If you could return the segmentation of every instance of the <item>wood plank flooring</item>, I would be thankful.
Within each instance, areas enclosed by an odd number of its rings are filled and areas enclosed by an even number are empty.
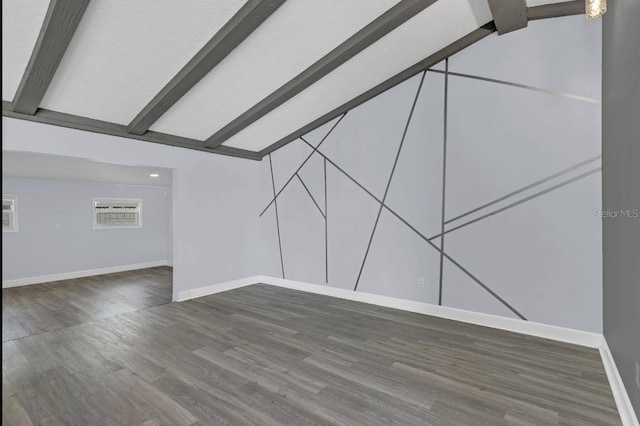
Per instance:
[[[299,425],[322,424],[365,425],[616,425],[620,422],[598,352],[591,349],[381,307],[263,285],[256,285],[180,303],[171,303],[81,323],[3,343],[3,425]]]
[[[118,273],[11,288],[2,290],[2,337],[4,341],[55,330],[90,321],[109,317],[171,302],[172,298],[172,267],[158,267]]]

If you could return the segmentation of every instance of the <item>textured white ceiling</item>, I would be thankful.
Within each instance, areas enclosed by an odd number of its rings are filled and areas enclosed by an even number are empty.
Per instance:
[[[18,88],[36,42],[49,4],[49,0],[2,0],[2,100],[12,101]]]
[[[398,0],[325,0],[321,1],[289,1],[284,4],[221,63],[155,123],[150,129],[162,132],[204,140],[228,123],[301,72],[395,4]]]
[[[488,22],[492,19],[486,0],[449,0],[437,2],[353,58],[306,90],[228,140],[225,145],[251,150],[259,151],[310,122],[432,54]]]
[[[244,4],[244,0],[191,0],[187,3],[168,0],[92,0],[40,106],[47,109],[126,125],[231,17]],[[151,130],[203,140],[210,136],[328,53],[338,45],[396,4],[400,0],[292,0],[285,3],[236,49],[152,126]],[[228,140],[224,145],[259,151],[453,42],[491,20],[487,0],[440,0],[292,99]],[[12,100],[36,41],[48,4],[48,0],[3,0],[3,100]],[[527,0],[528,7],[564,0]]]
[[[195,0],[185,1],[163,0],[92,0],[88,7],[40,107],[58,111],[127,125],[161,89],[207,42],[243,4],[243,0]]]
[[[167,186],[172,185],[172,173],[170,169],[140,166],[140,167],[97,162],[84,159],[53,155],[2,151],[2,176],[70,180],[138,185]],[[149,176],[153,173],[160,174],[156,179]]]

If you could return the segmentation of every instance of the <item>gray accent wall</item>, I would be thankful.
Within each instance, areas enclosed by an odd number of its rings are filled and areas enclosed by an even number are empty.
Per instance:
[[[279,210],[276,218],[269,162],[262,162],[260,201],[261,222],[262,274],[290,279],[434,304],[543,323],[593,332],[602,332],[602,228],[597,211],[601,208],[600,138],[601,23],[576,16],[530,23],[528,28],[501,36],[490,36],[449,58],[447,76],[445,63],[412,78],[348,112],[340,122],[336,119],[271,154]],[[304,162],[298,173],[308,190],[296,179],[289,179]],[[314,201],[326,212],[326,237],[324,218]]]
[[[637,415],[640,416],[640,391],[634,380],[636,363],[640,363],[640,220],[636,214],[640,208],[640,81],[638,77],[640,73],[640,3],[635,0],[618,0],[609,2],[609,9],[603,20],[603,211],[612,213],[603,219],[604,293],[604,334]],[[628,211],[635,217],[623,217],[621,213]]]
[[[170,211],[172,187],[137,186],[75,181],[2,177],[3,193],[14,194],[18,197],[19,232],[3,232],[2,269],[2,280],[7,280],[122,266],[157,261],[168,261],[172,259]],[[143,199],[143,226],[139,228],[93,230],[92,202],[94,197]]]

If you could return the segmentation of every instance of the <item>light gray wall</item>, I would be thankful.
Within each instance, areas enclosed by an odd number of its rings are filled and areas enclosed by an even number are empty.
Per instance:
[[[479,79],[450,75],[448,85],[445,208],[446,230],[477,220],[445,235],[444,251],[448,256],[440,269],[439,237],[428,243],[424,240],[441,233],[443,178],[445,77],[440,73],[426,73],[388,191],[379,219],[378,214],[390,176],[421,76],[414,77],[348,113],[318,150],[365,188],[369,194],[329,162],[327,166],[327,253],[325,260],[325,220],[300,181],[295,177],[278,198],[278,222],[273,204],[261,218],[262,273],[281,277],[280,242],[285,278],[345,288],[364,292],[438,304],[442,277],[442,305],[515,318],[517,314],[479,284],[478,280],[528,320],[595,332],[602,332],[601,221],[595,212],[601,206],[600,140],[601,23],[577,17],[531,22],[527,29],[500,36],[492,36],[450,58],[449,71],[524,85],[498,84]],[[275,189],[280,190],[313,149],[299,140],[272,154]],[[314,153],[298,173],[324,213],[324,166],[322,156]],[[261,212],[273,197],[269,162],[262,162]],[[304,136],[309,143],[317,146],[335,121]],[[455,221],[451,219],[542,180],[542,182]]]
[[[640,78],[640,24],[640,2],[633,0],[616,0],[609,3],[609,9],[603,20],[603,209],[615,212],[640,209]],[[603,221],[604,282],[604,333],[637,415],[640,417],[640,391],[634,380],[635,364],[640,362],[640,218],[617,217],[606,217]]]
[[[173,193],[172,189],[169,191],[167,191],[167,197],[168,203],[170,207],[168,211],[167,232],[167,249],[166,247],[167,256],[166,260],[169,265],[173,265]]]
[[[18,201],[19,232],[3,232],[2,279],[7,280],[128,265],[156,261],[164,261],[171,257],[168,245],[170,228],[169,216],[171,187],[137,186],[75,181],[2,177],[3,193],[17,194]],[[131,229],[93,230],[92,201],[94,197],[123,198],[140,198],[143,204],[143,227]]]
[[[256,211],[259,207],[256,198],[259,186],[259,162],[214,155],[173,147],[30,122],[3,117],[3,150],[34,152],[83,158],[96,161],[127,165],[160,167],[173,169],[173,231],[174,298],[180,292],[259,274],[258,259],[259,248],[256,243],[259,225]]]

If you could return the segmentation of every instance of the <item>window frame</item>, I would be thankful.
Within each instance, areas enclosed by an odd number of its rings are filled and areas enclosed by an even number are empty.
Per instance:
[[[15,194],[3,194],[3,207],[5,200],[11,200],[13,205],[12,218],[12,227],[8,228],[3,228],[3,232],[19,232],[18,209],[18,196]]]
[[[92,216],[93,230],[102,230],[125,229],[137,229],[143,227],[143,199],[107,197],[94,197],[92,201],[91,212],[92,210]],[[125,224],[109,226],[97,223],[97,218],[96,203],[119,203],[123,202],[130,203],[138,203],[138,223],[134,225],[123,225]]]

